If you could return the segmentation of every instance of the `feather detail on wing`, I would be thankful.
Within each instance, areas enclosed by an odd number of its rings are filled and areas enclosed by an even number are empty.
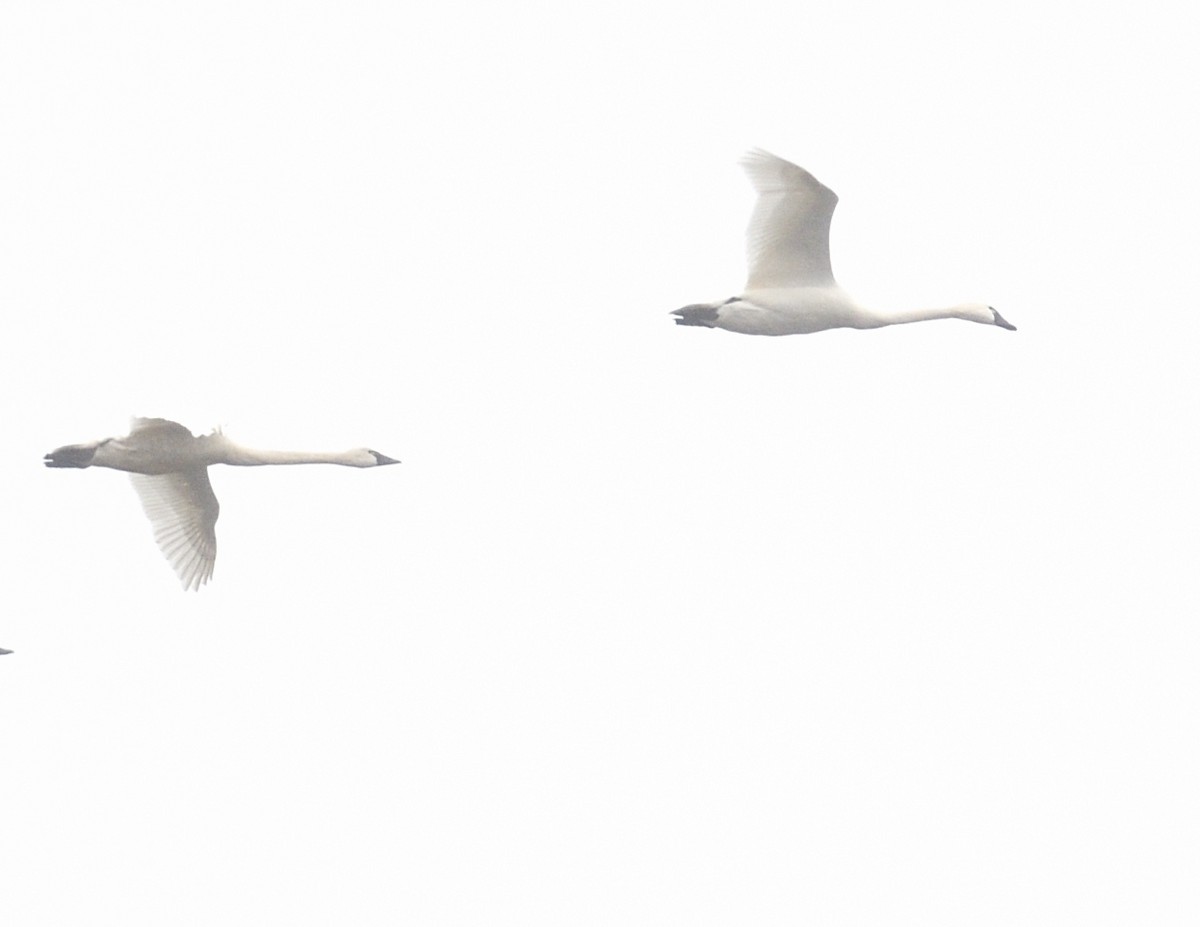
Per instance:
[[[759,196],[747,231],[748,275],[747,290],[835,285],[829,254],[829,233],[832,216],[838,200],[835,193],[802,168],[767,152],[756,149],[746,154],[741,163]]]
[[[153,527],[155,540],[178,576],[185,590],[196,590],[213,575],[216,552],[215,524],[219,513],[219,505],[211,486],[206,466],[158,475],[130,474],[143,508]]]

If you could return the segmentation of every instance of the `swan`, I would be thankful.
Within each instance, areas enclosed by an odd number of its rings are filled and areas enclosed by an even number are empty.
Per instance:
[[[759,196],[747,232],[749,275],[743,294],[723,301],[688,305],[671,313],[677,325],[719,328],[746,334],[769,335],[806,334],[838,327],[865,329],[940,318],[955,318],[1017,330],[992,307],[978,303],[883,313],[858,305],[834,280],[829,257],[829,230],[838,196],[804,169],[764,150],[754,149],[740,160]]]
[[[0,648],[0,655],[2,655],[11,654],[13,651],[2,648]]]
[[[363,468],[400,463],[371,449],[361,448],[338,453],[317,453],[253,450],[237,445],[219,431],[199,437],[178,423],[160,418],[133,418],[129,436],[61,447],[46,454],[43,463],[50,468],[73,468],[104,467],[129,472],[143,508],[153,527],[155,539],[186,590],[198,590],[213,574],[216,552],[215,526],[220,508],[208,477],[208,466],[219,463],[238,466],[309,464],[333,464]]]

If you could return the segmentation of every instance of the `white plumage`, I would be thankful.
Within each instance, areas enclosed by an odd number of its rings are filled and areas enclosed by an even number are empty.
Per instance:
[[[722,301],[689,305],[673,312],[677,324],[725,329],[746,334],[773,335],[802,334],[840,327],[864,329],[941,318],[957,318],[1016,330],[995,309],[981,303],[968,303],[949,307],[883,312],[860,306],[834,281],[829,254],[829,231],[838,197],[806,170],[765,151],[753,149],[740,162],[759,196],[747,231],[748,278],[743,295]]]
[[[134,418],[129,436],[61,447],[45,455],[44,462],[47,467],[70,468],[104,467],[129,472],[144,510],[153,527],[155,539],[186,590],[196,590],[212,577],[216,554],[215,526],[220,507],[208,477],[207,466],[219,463],[242,466],[303,464],[322,463],[364,468],[399,463],[366,447],[338,453],[317,453],[253,450],[237,445],[219,432],[197,437],[181,424],[162,419]]]

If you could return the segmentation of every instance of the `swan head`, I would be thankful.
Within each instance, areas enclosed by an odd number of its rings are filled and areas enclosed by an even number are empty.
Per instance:
[[[1016,327],[1003,318],[994,308],[989,305],[981,303],[964,303],[941,310],[932,310],[930,315],[925,315],[919,310],[912,314],[914,318],[905,318],[904,321],[918,321],[924,318],[940,318],[944,317],[957,318],[984,324],[994,325],[1007,330],[1015,331]]]
[[[1015,331],[1017,330],[1015,326],[1008,322],[992,307],[987,307],[993,317],[993,324],[1005,329]]]
[[[400,461],[389,457],[371,449],[364,448],[354,452],[357,455],[361,455],[362,463],[358,466],[367,467],[371,467],[395,464],[399,464]]]

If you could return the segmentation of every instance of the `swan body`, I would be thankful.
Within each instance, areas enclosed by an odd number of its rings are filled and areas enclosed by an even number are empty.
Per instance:
[[[829,230],[838,197],[806,170],[765,151],[753,149],[741,161],[759,197],[747,232],[749,276],[743,295],[718,302],[693,304],[674,311],[676,324],[724,329],[745,334],[770,335],[807,334],[833,328],[867,329],[932,319],[955,318],[1016,330],[994,308],[978,302],[947,307],[882,312],[859,305],[834,281],[829,254]]]
[[[212,578],[216,553],[215,527],[220,507],[209,481],[207,468],[214,463],[241,466],[311,464],[331,464],[363,468],[394,464],[400,462],[367,448],[331,453],[254,450],[238,445],[219,432],[197,437],[180,424],[164,419],[133,418],[129,436],[64,446],[44,455],[45,466],[55,468],[103,467],[129,472],[144,510],[153,525],[155,539],[185,588],[194,590]]]

